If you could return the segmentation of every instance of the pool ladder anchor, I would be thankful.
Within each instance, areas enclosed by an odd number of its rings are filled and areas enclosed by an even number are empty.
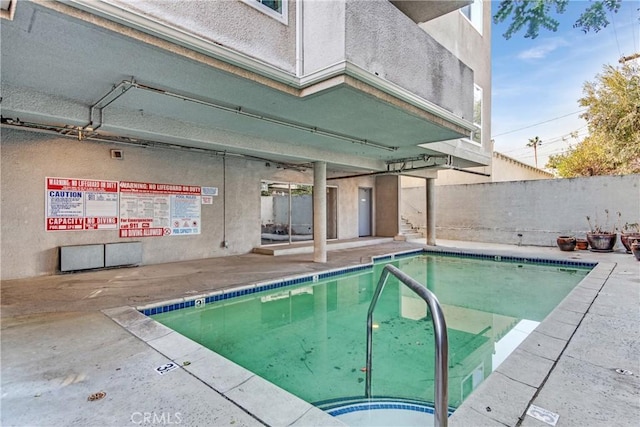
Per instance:
[[[424,286],[391,264],[387,264],[384,268],[379,280],[368,311],[367,324],[367,333],[365,398],[371,398],[372,350],[373,312],[390,273],[409,288],[426,302],[431,313],[431,318],[434,330],[435,346],[435,387],[434,410],[434,427],[447,427],[448,418],[448,341],[446,325],[444,315],[436,296]]]

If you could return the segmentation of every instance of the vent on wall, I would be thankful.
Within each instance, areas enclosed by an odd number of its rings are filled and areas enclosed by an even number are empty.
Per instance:
[[[111,149],[110,151],[112,159],[123,160],[124,156],[124,154],[122,150],[116,149]]]

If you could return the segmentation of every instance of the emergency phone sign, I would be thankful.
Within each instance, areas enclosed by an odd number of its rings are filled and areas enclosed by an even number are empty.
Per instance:
[[[46,177],[46,231],[94,230],[117,229],[118,225],[118,181],[67,178]]]

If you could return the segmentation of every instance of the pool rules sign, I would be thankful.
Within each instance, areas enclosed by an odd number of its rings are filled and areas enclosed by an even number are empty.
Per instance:
[[[117,229],[118,225],[118,181],[64,178],[46,177],[46,231],[75,230],[94,230]]]
[[[198,235],[201,231],[201,218],[202,190],[200,186],[139,182],[47,177],[45,197],[46,201],[46,231],[114,230],[118,230],[120,238],[159,237],[167,236]]]
[[[175,184],[171,184],[136,182],[120,182],[120,237],[150,237],[192,235],[200,234],[201,204],[201,187]]]

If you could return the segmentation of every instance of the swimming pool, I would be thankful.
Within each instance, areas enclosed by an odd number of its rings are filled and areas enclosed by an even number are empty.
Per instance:
[[[292,280],[296,286],[278,287],[285,283],[264,285],[265,291],[258,293],[236,291],[232,298],[221,296],[190,305],[194,308],[170,310],[165,306],[153,318],[239,364],[307,401],[320,406],[335,400],[364,395],[365,331],[366,312],[378,277],[386,260],[339,277],[333,273]],[[428,255],[392,260],[397,266],[437,294],[447,318],[450,345],[449,404],[455,408],[472,392],[588,272],[588,268],[563,264],[539,265],[516,259],[486,260]],[[375,316],[374,359],[377,368],[372,387],[374,395],[425,400],[433,400],[433,343],[425,304],[405,288],[390,280],[381,298]]]

